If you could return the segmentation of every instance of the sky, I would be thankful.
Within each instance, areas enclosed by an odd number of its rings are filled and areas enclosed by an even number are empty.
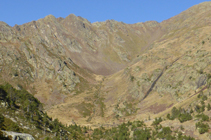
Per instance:
[[[91,23],[99,21],[104,21],[112,19],[120,22],[121,21],[125,23],[131,24],[139,22],[143,22],[153,20],[160,22],[164,20],[168,19],[174,16],[191,7],[205,1],[199,0],[59,0],[0,0],[0,21],[3,21],[12,26],[16,24],[20,25],[29,22],[43,18],[48,15],[51,14],[58,18],[59,17],[66,17],[70,14],[75,14],[76,16],[80,16],[90,21]]]

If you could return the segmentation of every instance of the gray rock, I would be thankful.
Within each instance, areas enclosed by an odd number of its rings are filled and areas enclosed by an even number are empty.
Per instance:
[[[8,107],[8,103],[6,102],[1,102],[1,106],[4,107]]]
[[[6,135],[7,136],[12,136],[12,140],[35,140],[32,135],[24,133],[20,133],[9,131],[3,131]]]

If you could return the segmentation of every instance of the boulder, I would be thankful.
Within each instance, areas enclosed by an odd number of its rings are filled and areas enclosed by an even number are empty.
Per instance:
[[[9,131],[3,131],[5,134],[5,136],[11,136],[12,138],[12,140],[35,140],[32,135],[24,133],[20,133]]]

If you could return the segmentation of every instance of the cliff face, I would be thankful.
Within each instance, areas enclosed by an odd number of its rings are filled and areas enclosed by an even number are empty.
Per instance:
[[[106,121],[110,122],[119,117],[128,117],[128,119],[135,119],[139,117],[147,118],[147,113],[157,114],[177,103],[186,99],[209,82],[211,51],[210,47],[211,6],[211,2],[206,2],[189,9],[176,16],[162,22],[150,21],[144,23],[128,24],[112,20],[108,20],[104,22],[91,23],[85,19],[74,15],[70,15],[65,18],[56,18],[51,15],[45,17],[45,18],[18,26],[11,27],[2,21],[0,24],[0,70],[1,82],[6,81],[19,88],[23,87],[45,104],[49,114],[53,117],[58,118],[65,123],[71,123],[70,120],[74,119],[81,123],[92,123],[96,124]],[[155,104],[159,109],[154,109]],[[168,100],[164,104],[163,100]]]

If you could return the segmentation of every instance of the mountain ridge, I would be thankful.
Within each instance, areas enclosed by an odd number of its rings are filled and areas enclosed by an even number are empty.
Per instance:
[[[72,119],[80,124],[92,126],[103,123],[110,124],[115,123],[119,124],[125,121],[132,120],[146,119],[150,116],[153,118],[166,115],[173,106],[188,108],[187,106],[197,102],[190,103],[190,99],[195,99],[200,88],[204,89],[204,94],[209,95],[210,91],[208,87],[210,84],[209,74],[211,73],[210,68],[211,50],[209,46],[211,37],[210,32],[211,20],[211,2],[207,2],[194,6],[174,17],[159,23],[155,21],[148,21],[143,23],[127,24],[112,20],[108,20],[101,22],[90,23],[87,19],[70,14],[65,18],[55,18],[52,14],[41,19],[21,25],[16,25],[12,27],[3,22],[0,23],[0,70],[1,83],[8,82],[18,89],[22,87],[24,88],[45,104],[45,109],[51,117],[60,119],[63,123],[71,124]]]

